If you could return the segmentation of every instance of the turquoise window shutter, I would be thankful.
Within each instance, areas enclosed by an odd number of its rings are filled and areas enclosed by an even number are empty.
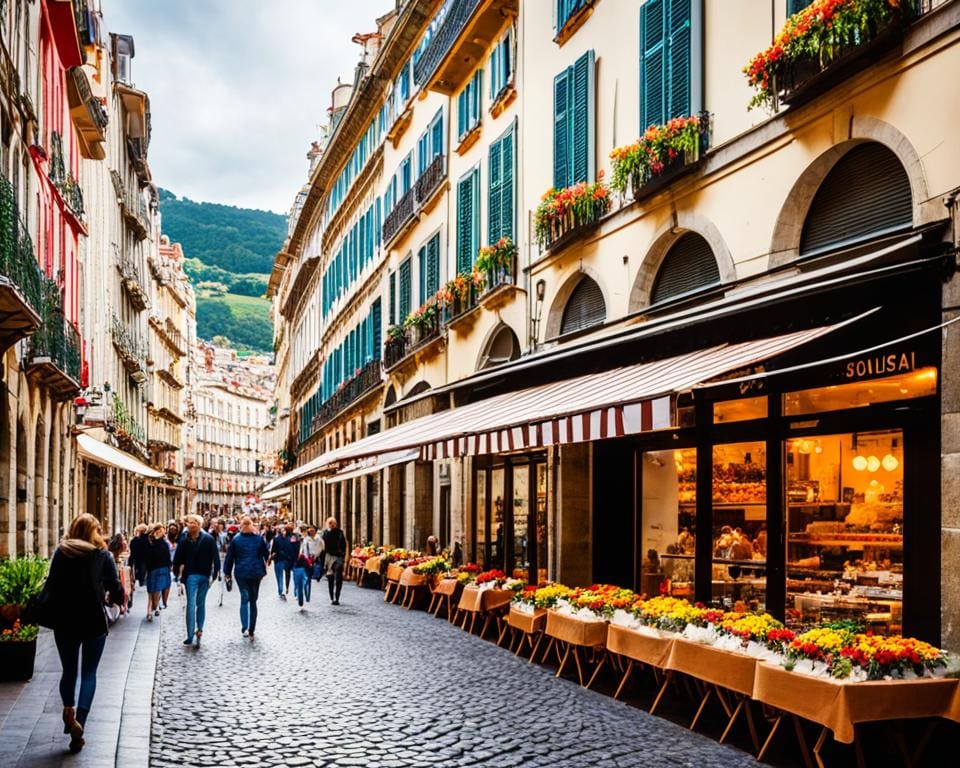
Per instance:
[[[401,263],[399,271],[399,323],[403,323],[409,315],[411,311],[411,260],[408,258]]]
[[[573,67],[573,113],[571,126],[572,130],[572,165],[570,183],[577,183],[583,181],[592,181],[595,175],[594,166],[594,138],[595,122],[594,107],[595,103],[594,96],[595,59],[593,50],[589,50],[577,60]]]
[[[419,294],[418,305],[422,305],[426,300],[427,296],[426,271],[427,267],[426,262],[427,251],[426,246],[422,246],[418,251]]]
[[[443,154],[443,114],[441,109],[435,119],[432,128],[432,137],[431,160],[437,156]]]
[[[382,352],[382,310],[381,299],[376,299],[373,305],[372,316],[373,352],[374,359],[380,359]]]
[[[490,144],[488,166],[488,242],[492,243],[499,239],[501,230],[502,190],[502,146],[505,139],[501,139]]]
[[[667,50],[669,58],[668,74],[669,78],[667,120],[680,116],[689,115],[691,107],[691,0],[670,0],[669,36]]]
[[[457,273],[470,273],[475,253],[474,239],[474,230],[475,216],[474,205],[476,176],[474,171],[461,179],[458,185],[457,206]]]
[[[467,96],[467,89],[464,89],[458,96],[457,100],[458,130],[458,137],[463,137],[466,132],[467,116],[466,112]]]
[[[649,0],[640,8],[640,81],[641,85],[640,102],[640,116],[641,134],[649,125],[665,123],[666,110],[666,20],[667,15],[666,0]]]
[[[810,5],[813,0],[788,0],[787,15],[792,16]]]
[[[570,72],[569,67],[554,78],[554,134],[553,138],[554,160],[553,186],[558,189],[569,186],[571,182],[569,165],[570,157],[569,143],[570,119],[569,90]]]
[[[440,255],[440,238],[438,233],[432,237],[428,243],[427,248],[427,271],[426,288],[428,297],[435,295],[439,289]]]
[[[394,325],[397,323],[396,316],[397,303],[396,288],[396,273],[391,271],[388,276],[389,297],[388,300],[388,321],[390,325]]]
[[[515,154],[514,150],[515,130],[511,129],[509,133],[500,141],[501,153],[500,218],[500,224],[499,237],[507,236],[514,240],[515,202],[514,188],[514,162]],[[495,241],[491,234],[491,243]]]

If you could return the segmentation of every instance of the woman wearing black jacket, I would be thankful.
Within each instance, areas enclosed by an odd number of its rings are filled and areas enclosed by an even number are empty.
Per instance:
[[[165,530],[162,523],[155,523],[151,528],[149,544],[147,545],[145,557],[145,566],[148,597],[147,621],[152,621],[152,617],[159,614],[159,609],[161,597],[165,590],[169,590],[171,583],[171,554],[169,545],[164,534]]]
[[[347,548],[346,538],[334,516],[327,519],[327,529],[322,533],[324,566],[327,574],[330,599],[333,605],[338,605],[343,581],[343,571]]]
[[[77,752],[84,746],[83,729],[96,690],[96,673],[104,648],[108,627],[105,606],[108,593],[113,603],[125,610],[125,594],[118,577],[113,558],[105,548],[99,521],[90,514],[81,514],[72,521],[67,537],[61,541],[52,558],[47,586],[56,617],[54,636],[63,671],[59,686],[63,707],[64,732],[71,735],[70,752]],[[80,683],[79,699],[75,698],[79,665]]]

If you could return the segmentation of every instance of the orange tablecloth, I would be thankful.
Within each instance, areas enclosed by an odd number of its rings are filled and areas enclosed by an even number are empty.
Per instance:
[[[513,591],[494,589],[481,590],[474,586],[469,586],[464,588],[457,608],[470,612],[483,612],[495,610],[509,604],[512,600],[514,595]]]
[[[859,682],[847,683],[790,672],[776,665],[761,662],[756,665],[753,699],[820,724],[830,729],[838,742],[853,743],[855,723],[927,717],[942,717],[960,722],[960,681],[953,679],[931,679]]]
[[[672,669],[692,676],[709,683],[748,695],[753,695],[755,674],[758,660],[745,654],[736,653],[677,638],[674,642],[667,665],[667,669]]]
[[[399,582],[401,575],[403,574],[404,568],[401,566],[392,563],[387,566],[386,573],[386,581]]]
[[[550,610],[547,614],[546,626],[545,631],[548,636],[579,646],[593,647],[606,645],[608,624],[604,621],[585,621]]]
[[[546,623],[546,609],[536,608],[533,614],[523,612],[511,607],[507,619],[509,626],[528,634],[544,630]]]
[[[365,564],[365,569],[369,572],[375,573],[379,574],[380,568],[381,556],[372,556],[368,558]]]
[[[453,596],[457,589],[459,582],[454,578],[443,578],[438,582],[434,588],[434,594],[449,596]]]
[[[674,637],[653,637],[622,626],[611,624],[608,629],[607,640],[607,648],[612,652],[643,663],[662,669],[666,668],[675,641]]]
[[[428,577],[424,575],[416,573],[413,567],[408,567],[402,570],[399,580],[400,586],[422,586],[427,583]]]

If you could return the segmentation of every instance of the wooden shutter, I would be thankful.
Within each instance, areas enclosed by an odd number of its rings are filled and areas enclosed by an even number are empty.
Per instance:
[[[457,208],[457,272],[466,274],[470,272],[476,255],[478,236],[477,230],[479,222],[476,198],[479,192],[478,185],[479,180],[477,172],[473,171],[459,181],[458,185]]]
[[[458,95],[457,102],[458,126],[458,138],[462,139],[466,133],[467,117],[467,97],[469,85],[461,91],[462,92]]]
[[[501,170],[502,176],[500,198],[501,207],[500,220],[500,236],[506,236],[514,239],[515,208],[514,204],[515,196],[514,192],[515,164],[515,132],[512,127],[510,131],[501,141]]]
[[[426,284],[428,297],[435,295],[439,289],[440,255],[440,239],[439,234],[433,236],[428,243],[427,248],[427,277]]]
[[[399,323],[402,324],[411,312],[411,261],[409,257],[401,263],[399,270]]]
[[[374,359],[380,359],[382,352],[382,308],[381,299],[374,300],[372,311],[372,329],[373,345],[372,347]]]
[[[388,321],[390,325],[394,325],[397,323],[396,316],[396,274],[392,270],[388,275],[389,290],[388,309]]]
[[[605,304],[601,289],[591,278],[584,276],[574,289],[565,307],[562,318],[560,334],[563,335],[602,323],[606,317]]]
[[[720,283],[720,275],[714,254],[709,244],[701,235],[688,231],[673,245],[659,268],[654,284],[651,296],[651,304],[656,304],[676,296]]]
[[[488,243],[494,243],[499,239],[501,227],[502,167],[502,150],[503,138],[492,143],[489,149],[488,172]]]
[[[425,245],[419,248],[418,253],[418,279],[419,295],[418,306],[425,302],[427,295],[427,249]]]
[[[668,55],[668,68],[669,88],[667,92],[668,103],[666,119],[691,114],[691,0],[670,0]]]
[[[435,118],[432,127],[432,141],[430,161],[431,161],[439,155],[443,154],[443,113],[441,108]]]
[[[571,147],[572,153],[571,162],[570,183],[575,184],[584,181],[592,181],[594,177],[594,128],[595,116],[594,83],[595,65],[594,52],[592,48],[577,60],[572,69],[572,99],[573,113],[571,123]]]
[[[561,189],[570,185],[569,172],[570,151],[569,146],[569,121],[570,117],[569,92],[570,70],[566,69],[554,78],[554,136],[553,140],[554,158],[553,187],[557,189]]]
[[[666,99],[665,91],[666,85],[666,0],[649,0],[640,8],[640,81],[641,85],[640,100],[640,129],[641,135],[648,125],[665,123]]]
[[[804,256],[864,241],[881,235],[911,228],[913,223],[913,200],[908,177],[897,156],[888,148],[878,143],[871,142],[855,146],[837,162],[817,190],[805,221],[801,238],[800,255]]]

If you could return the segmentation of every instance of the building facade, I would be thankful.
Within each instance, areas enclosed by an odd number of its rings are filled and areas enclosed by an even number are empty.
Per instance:
[[[726,605],[749,603],[796,624],[829,615],[851,615],[944,645],[958,648],[957,580],[948,567],[960,540],[954,516],[956,329],[949,322],[956,299],[958,151],[948,126],[958,100],[931,95],[960,58],[960,4],[951,1],[880,5],[868,24],[844,36],[810,20],[807,2],[576,2],[410,1],[362,38],[365,51],[345,107],[335,102],[329,140],[314,164],[272,281],[291,391],[287,450],[296,451],[295,469],[267,487],[289,489],[296,517],[340,516],[352,540],[421,547],[430,532],[462,557],[537,579],[551,578],[574,584],[604,581]],[[785,27],[792,34],[819,33],[820,56],[782,63],[771,34]],[[651,549],[663,564],[656,573],[643,567]]]

